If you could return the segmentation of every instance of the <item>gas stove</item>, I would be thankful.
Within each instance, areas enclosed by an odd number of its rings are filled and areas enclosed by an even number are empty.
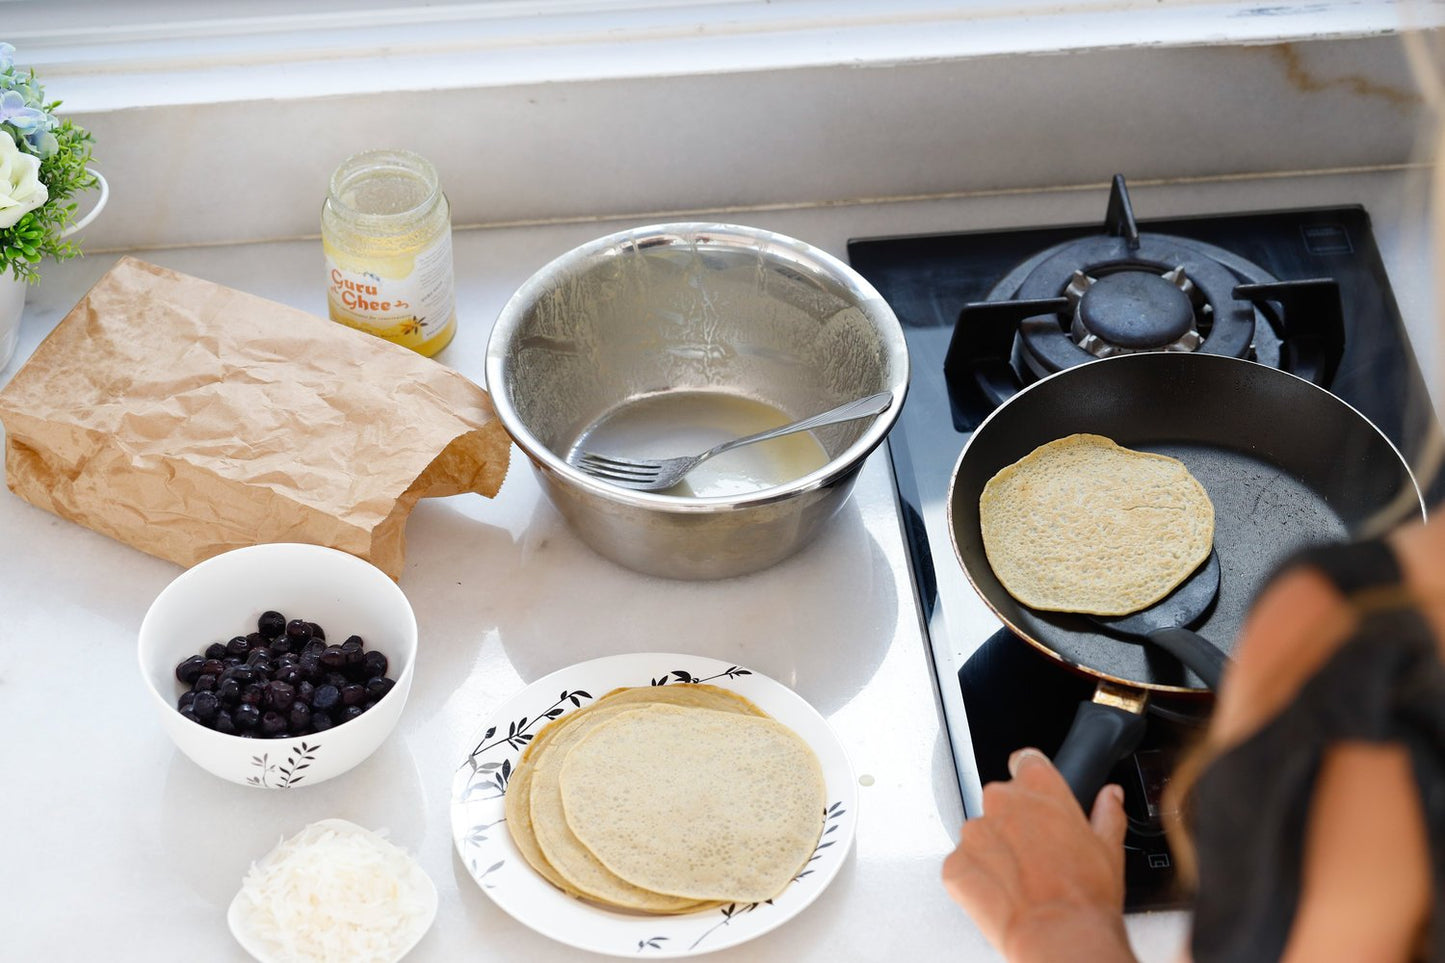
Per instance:
[[[1102,224],[852,240],[848,260],[888,301],[904,328],[913,370],[909,396],[888,441],[908,542],[913,578],[938,681],[966,815],[980,813],[982,785],[1005,777],[1009,752],[1028,744],[1052,753],[1067,731],[1077,704],[1091,695],[1095,681],[1076,675],[1009,634],[973,590],[953,555],[945,509],[952,470],[971,433],[994,408],[1040,377],[1096,358],[1135,351],[1190,351],[1228,354],[1279,367],[1327,388],[1372,420],[1414,467],[1440,432],[1364,208],[1352,207],[1255,212],[1157,220],[1137,219],[1123,177],[1115,177]],[[1145,742],[1110,775],[1124,787],[1131,828],[1126,839],[1127,909],[1177,908],[1186,902],[1164,834],[1163,790],[1178,759],[1208,719],[1209,699],[1154,700]],[[1420,478],[1429,505],[1445,498],[1445,482]]]

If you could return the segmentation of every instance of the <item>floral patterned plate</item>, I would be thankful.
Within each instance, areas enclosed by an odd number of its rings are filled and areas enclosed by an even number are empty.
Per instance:
[[[562,669],[535,682],[504,704],[484,725],[453,780],[451,814],[453,838],[463,864],[482,889],[508,914],[540,933],[576,948],[612,955],[660,958],[696,955],[740,944],[774,929],[806,908],[835,877],[850,849],[856,826],[856,784],[848,757],[823,718],[790,688],[741,666],[699,656],[645,653],[600,658]],[[563,894],[534,871],[515,848],[506,825],[503,799],[508,779],[527,744],[547,723],[618,687],[675,684],[703,682],[736,691],[799,734],[817,752],[825,778],[827,798],[822,836],[812,858],[782,893],[765,903],[740,904],[675,916],[652,916],[612,911]]]

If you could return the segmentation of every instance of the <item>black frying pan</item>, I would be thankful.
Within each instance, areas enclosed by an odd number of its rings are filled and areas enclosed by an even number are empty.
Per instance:
[[[1086,809],[1116,762],[1134,748],[1144,729],[1143,712],[1151,693],[1207,697],[1208,686],[1173,657],[1148,642],[1108,634],[1084,615],[1036,611],[1015,600],[998,582],[985,555],[979,525],[979,496],[993,474],[1045,443],[1078,432],[1100,433],[1129,448],[1166,454],[1182,460],[1207,491],[1215,507],[1215,547],[1220,563],[1219,593],[1212,608],[1192,628],[1226,652],[1232,650],[1248,606],[1275,567],[1298,548],[1377,533],[1424,512],[1419,491],[1399,452],[1366,417],[1322,388],[1274,368],[1234,358],[1196,353],[1144,353],[1113,357],[1068,369],[1031,385],[998,408],[973,434],[959,459],[949,491],[948,516],[956,554],[974,588],[1010,629],[1046,654],[1099,681],[1093,702],[1083,704],[1055,761]]]

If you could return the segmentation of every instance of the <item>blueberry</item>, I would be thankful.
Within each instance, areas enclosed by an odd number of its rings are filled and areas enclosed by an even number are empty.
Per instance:
[[[195,698],[190,708],[198,719],[205,723],[214,719],[220,707],[220,702],[215,693],[207,691],[196,692]]]
[[[235,726],[242,731],[254,728],[259,725],[261,718],[261,713],[255,704],[243,703],[232,712],[232,719]]]
[[[284,635],[271,641],[269,646],[273,654],[277,655],[290,654],[297,643],[288,636]]]
[[[286,626],[286,619],[282,614],[273,610],[268,610],[259,617],[257,623],[257,628],[260,634],[267,638],[276,638],[284,633]]]
[[[322,666],[330,670],[338,670],[343,668],[347,661],[347,656],[342,646],[333,645],[327,647],[320,656]]]
[[[387,657],[379,651],[373,650],[365,653],[363,661],[365,678],[370,679],[385,676],[389,666]]]
[[[296,698],[298,702],[303,702],[310,706],[314,697],[315,689],[315,685],[308,680],[304,680],[296,686]]]
[[[241,684],[233,678],[226,678],[218,682],[215,692],[223,705],[234,706],[240,702]]]
[[[224,659],[227,654],[227,647],[225,643],[217,642],[212,642],[205,650],[204,654],[206,659]]]
[[[362,640],[356,636],[352,636],[341,645],[341,651],[345,658],[345,663],[348,667],[362,664],[364,657],[364,650]]]
[[[233,735],[238,731],[234,723],[233,716],[222,708],[217,714],[213,722],[213,728],[218,732]]]
[[[192,685],[202,673],[201,668],[207,660],[203,656],[195,655],[184,660],[178,664],[175,672],[177,680],[186,685]]]
[[[283,737],[286,733],[286,718],[274,711],[268,711],[262,715],[259,728],[262,734],[269,738]]]
[[[243,664],[239,664],[227,668],[218,679],[222,682],[231,679],[244,686],[256,680],[257,675],[253,669]]]
[[[312,709],[304,702],[297,700],[289,709],[289,722],[290,728],[294,733],[303,734],[309,731],[311,723]]]
[[[327,712],[321,711],[313,711],[311,715],[311,725],[314,732],[321,732],[333,727],[335,723]]]
[[[350,707],[358,705],[366,699],[366,692],[364,686],[353,683],[343,686],[340,691],[341,699],[343,705]]]
[[[227,653],[234,656],[243,656],[249,652],[253,647],[251,642],[244,636],[236,636],[229,640],[225,647]]]
[[[193,690],[189,690],[181,694],[177,702],[177,709],[185,709],[193,703],[196,694]]]
[[[393,688],[395,684],[394,680],[384,677],[377,677],[366,680],[365,687],[368,697],[373,700],[379,700],[389,692]]]
[[[279,681],[270,681],[266,686],[262,704],[264,708],[280,711],[288,709],[295,700],[295,687],[285,682]]]
[[[197,692],[212,692],[216,688],[217,682],[217,676],[209,674],[202,674],[192,683],[192,688]]]
[[[341,693],[337,685],[327,684],[316,688],[312,700],[312,709],[324,712],[329,712],[337,707],[341,701]]]
[[[309,625],[310,625],[312,632],[312,638],[324,641],[326,636],[324,631],[320,625],[312,621]]]
[[[311,623],[298,619],[294,619],[286,624],[285,634],[295,643],[304,644],[313,637]]]
[[[349,721],[360,716],[363,712],[362,708],[358,705],[346,706],[341,710],[340,719],[341,722]]]

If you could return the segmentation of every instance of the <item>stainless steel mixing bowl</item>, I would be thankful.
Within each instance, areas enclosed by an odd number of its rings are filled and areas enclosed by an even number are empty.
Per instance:
[[[896,317],[875,289],[840,260],[799,240],[752,228],[722,224],[678,223],[644,227],[603,237],[566,253],[535,273],[503,307],[490,338],[486,363],[487,386],[504,427],[530,460],[550,499],[587,544],[602,555],[637,571],[675,578],[721,578],[763,569],[793,554],[811,540],[846,500],[862,464],[890,430],[904,401],[909,371],[905,342]],[[610,485],[569,465],[564,458],[591,427],[627,407],[666,392],[719,392],[778,408],[790,421],[881,390],[893,392],[894,404],[878,417],[815,431],[828,460],[819,468],[775,486],[724,498],[633,491]]]

